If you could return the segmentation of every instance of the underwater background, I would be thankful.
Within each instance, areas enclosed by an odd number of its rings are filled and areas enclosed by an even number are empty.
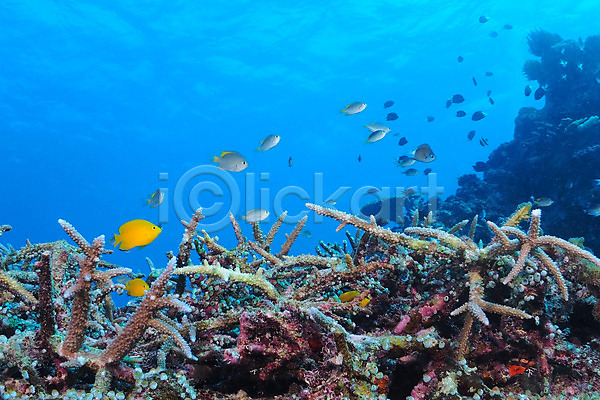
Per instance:
[[[160,222],[157,208],[142,207],[142,200],[159,188],[171,190],[162,234],[144,250],[109,256],[110,261],[147,272],[145,256],[159,262],[180,238],[180,224],[173,205],[173,190],[184,173],[194,167],[209,164],[224,151],[238,151],[248,159],[249,167],[241,173],[229,173],[239,188],[241,203],[232,213],[243,216],[247,192],[255,199],[247,209],[264,208],[273,212],[274,195],[289,185],[304,188],[310,199],[289,195],[280,204],[293,216],[305,211],[304,202],[315,201],[315,185],[321,186],[324,200],[341,186],[352,188],[337,201],[337,209],[350,211],[350,196],[362,186],[395,187],[427,186],[423,169],[430,166],[444,192],[442,199],[454,193],[459,175],[473,172],[474,162],[485,161],[493,149],[512,138],[516,114],[522,106],[542,108],[545,101],[523,96],[523,62],[529,57],[526,34],[540,28],[572,39],[597,34],[598,2],[427,2],[264,2],[146,2],[10,1],[0,4],[0,56],[4,61],[0,67],[0,131],[2,135],[0,221],[13,225],[10,244],[54,240],[62,233],[57,218],[70,220],[83,234],[112,236],[124,222],[138,218]],[[190,179],[182,208],[191,216],[187,193],[198,183],[208,179],[224,190],[222,198],[205,191],[195,197],[206,208],[218,201],[225,204],[210,221],[217,222],[229,212],[230,191],[220,178],[198,176]],[[419,176],[404,176],[394,160],[428,142],[438,158],[421,168]],[[332,226],[313,225],[310,218],[307,226],[313,238],[299,238],[297,252],[310,252],[320,240],[335,241]],[[386,123],[393,131],[377,143],[365,144],[369,131],[362,126],[374,122]],[[456,118],[456,106],[446,110],[445,101],[457,92],[465,96],[466,118]],[[282,136],[280,144],[262,155],[254,151],[269,133]],[[363,113],[346,117],[339,111],[354,100],[368,103]],[[468,116],[478,109],[489,114],[484,120],[473,122]],[[260,189],[270,190],[266,204],[260,204]],[[384,121],[388,112],[397,112],[398,120]],[[477,137],[468,142],[467,133],[475,128]],[[489,104],[486,92],[491,89],[495,105]],[[405,136],[409,144],[398,147],[398,139]],[[489,146],[480,146],[479,137],[488,138]],[[382,105],[390,99],[396,103],[387,110]],[[490,16],[486,24],[477,22],[481,15]],[[322,184],[315,183],[315,173],[322,173]],[[220,233],[222,240],[232,240],[230,234]],[[159,173],[168,173],[168,180],[159,180]],[[260,173],[269,173],[267,180],[260,181]]]
[[[512,390],[538,398],[563,398],[600,388],[596,365],[581,367],[585,360],[600,362],[600,305],[599,233],[596,227],[600,209],[600,38],[598,1],[549,2],[335,1],[231,1],[224,2],[186,1],[0,1],[0,169],[1,173],[0,224],[10,224],[10,231],[0,228],[0,284],[5,302],[0,308],[0,394],[37,398],[28,386],[45,389],[49,398],[81,398],[83,391],[111,393],[108,398],[149,398],[157,387],[163,396],[181,383],[190,398],[445,398],[512,398]],[[96,301],[110,291],[107,301],[89,313],[97,326],[78,332],[83,342],[70,346],[53,342],[58,337],[68,343],[69,317],[76,307],[66,300],[83,287],[79,263],[101,256],[105,268],[125,267],[140,275],[123,275],[114,282],[122,285],[135,276],[147,280],[135,293],[126,288],[108,290],[102,277],[88,291]],[[42,262],[65,271],[49,294],[58,319],[56,330],[43,339],[52,356],[40,356],[39,376],[60,376],[43,384],[27,377],[33,371],[11,360],[22,355],[9,341],[29,337],[43,318],[27,308],[43,297],[42,277],[30,278]],[[138,310],[153,310],[147,321],[170,320],[171,340],[144,326],[136,349],[98,353],[124,337],[120,325],[135,319]],[[155,239],[122,252],[108,243],[127,221],[143,219],[163,229]],[[369,206],[390,198],[402,200],[402,209],[377,218],[370,225],[349,215],[368,219]],[[219,167],[218,157],[229,151],[240,152],[248,166],[242,172]],[[161,314],[144,302],[149,283],[174,311]],[[256,234],[259,225],[266,234],[285,210],[288,216],[270,246]],[[372,122],[391,128],[379,141],[367,143]],[[480,313],[470,308],[462,326],[461,304],[472,298],[482,300]],[[455,223],[475,218],[467,238],[450,229]],[[253,227],[250,223],[250,209],[268,210],[269,215]],[[274,354],[264,350],[273,325],[284,339],[273,339]],[[436,159],[424,163],[417,149],[427,143]],[[266,152],[258,149],[270,134],[281,140]],[[205,217],[190,229],[188,223],[200,206]],[[363,111],[345,116],[354,101],[367,104]],[[165,200],[150,208],[149,199],[158,189]],[[274,254],[292,236],[291,262],[286,251]],[[107,255],[91,239],[106,236]],[[88,364],[73,365],[85,347]],[[400,156],[418,159],[413,165],[400,166]],[[290,233],[303,216],[309,217],[301,231]],[[239,222],[244,238],[233,229],[230,214]],[[479,345],[474,333],[481,330],[487,346]],[[12,284],[9,274],[37,297]],[[24,351],[34,360],[40,346]],[[165,385],[148,383],[160,373]],[[364,368],[376,368],[365,377],[356,377]],[[206,269],[185,270],[188,261]],[[80,249],[52,242],[66,239]],[[404,368],[414,372],[403,384]],[[164,269],[172,255],[181,256]],[[245,276],[232,274],[240,265]],[[483,388],[470,394],[468,386]]]

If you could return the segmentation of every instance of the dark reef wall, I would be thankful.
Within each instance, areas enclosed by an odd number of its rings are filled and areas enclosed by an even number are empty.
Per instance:
[[[500,146],[490,154],[482,180],[472,173],[459,178],[459,189],[442,204],[439,216],[439,221],[449,226],[461,219],[472,218],[474,214],[485,215],[485,219],[497,222],[501,216],[509,215],[520,203],[543,197],[551,198],[554,203],[549,206],[542,207],[545,233],[567,238],[582,235],[585,239],[584,245],[600,254],[600,217],[592,215],[600,212],[600,187],[595,180],[600,178],[600,76],[600,36],[592,36],[583,41],[563,40],[557,35],[540,30],[529,33],[528,40],[531,53],[541,59],[526,61],[522,70],[527,78],[540,84],[536,95],[545,97],[544,109],[522,108],[515,120],[514,140]]]

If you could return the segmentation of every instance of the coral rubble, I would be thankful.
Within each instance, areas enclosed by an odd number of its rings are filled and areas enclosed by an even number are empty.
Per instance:
[[[309,203],[308,209],[341,222],[340,228],[357,229],[350,246],[328,246],[329,256],[287,255],[306,218],[291,232],[279,253],[270,248],[285,216],[278,220],[265,238],[259,224],[252,224],[253,239],[246,238],[233,215],[230,221],[239,244],[230,250],[220,245],[217,239],[199,230],[200,210],[187,225],[177,256],[168,253],[169,261],[141,300],[119,308],[112,302],[111,293],[122,292],[124,286],[111,280],[130,271],[99,259],[106,252],[102,235],[89,244],[69,223],[59,222],[77,246],[61,241],[26,246],[18,250],[2,245],[0,285],[4,288],[0,332],[0,393],[9,398],[89,398],[290,399],[482,399],[509,398],[509,394],[537,398],[587,392],[590,397],[600,389],[600,344],[599,323],[583,324],[577,320],[598,314],[596,296],[600,283],[600,259],[563,239],[540,234],[541,210],[532,210],[527,233],[517,227],[530,208],[522,207],[503,227],[487,221],[495,237],[485,246],[472,240],[476,223],[470,224],[469,236],[459,235],[467,220],[448,230],[431,227],[432,215],[399,233],[378,226],[374,218],[367,220]],[[341,294],[351,290],[359,294],[350,300]]]

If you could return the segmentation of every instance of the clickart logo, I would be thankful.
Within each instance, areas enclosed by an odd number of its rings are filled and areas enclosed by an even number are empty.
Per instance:
[[[325,173],[318,172],[312,173],[312,187],[303,188],[299,186],[289,185],[280,188],[266,187],[271,175],[267,172],[260,173],[248,172],[243,174],[235,173],[236,177],[243,177],[242,181],[234,179],[231,173],[211,165],[200,165],[188,170],[175,181],[166,173],[159,173],[160,190],[164,193],[164,200],[158,208],[159,223],[164,224],[168,223],[173,211],[178,220],[189,221],[196,209],[202,208],[202,213],[205,217],[201,222],[201,229],[213,234],[230,224],[229,212],[235,215],[243,214],[248,210],[260,208],[269,211],[271,216],[277,218],[286,210],[283,205],[286,199],[300,200],[339,209],[364,218],[370,217],[361,213],[361,204],[366,202],[362,200],[366,195],[378,200],[379,207],[376,211],[367,210],[379,221],[403,223],[406,197],[418,193],[428,199],[429,211],[437,209],[436,195],[443,194],[444,188],[437,185],[437,176],[434,172],[427,175],[427,186],[419,187],[385,187],[363,186],[355,188],[348,186],[340,186],[325,192]],[[295,224],[309,212],[304,207],[295,214],[288,211],[284,223]],[[323,221],[323,217],[312,213],[315,224]],[[172,192],[168,189],[174,185]]]

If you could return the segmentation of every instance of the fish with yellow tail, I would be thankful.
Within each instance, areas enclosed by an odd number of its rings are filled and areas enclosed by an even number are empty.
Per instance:
[[[367,104],[362,102],[355,102],[348,104],[342,111],[341,109],[341,113],[343,113],[346,115],[352,115],[357,114],[361,112],[366,108]]]
[[[128,295],[134,297],[139,297],[144,296],[146,291],[149,290],[149,286],[143,279],[137,278],[128,281],[125,286],[125,290],[126,290]]]
[[[218,168],[224,170],[234,172],[240,172],[248,167],[248,163],[244,157],[240,153],[233,151],[226,151],[221,153],[219,157],[214,156],[213,161],[218,164]]]
[[[119,233],[114,235],[114,247],[119,246],[119,250],[127,251],[135,247],[143,247],[154,241],[161,232],[161,228],[148,221],[140,219],[134,219],[120,226]]]

